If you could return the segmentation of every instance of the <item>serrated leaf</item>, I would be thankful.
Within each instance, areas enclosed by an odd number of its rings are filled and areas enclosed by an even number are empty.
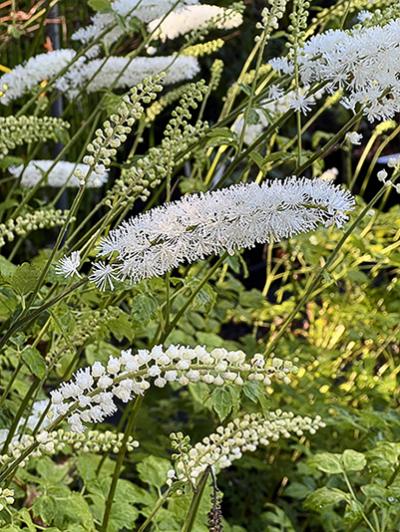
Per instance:
[[[21,354],[21,358],[33,375],[34,375],[39,379],[43,379],[46,375],[46,364],[40,352],[36,348],[28,346],[24,349]]]
[[[21,295],[26,295],[33,291],[36,285],[39,278],[39,270],[30,264],[28,263],[23,263],[17,267],[15,271],[10,280],[10,284],[15,292]]]
[[[233,405],[232,404],[232,398],[229,389],[225,388],[216,388],[212,394],[212,408],[217,414],[220,420],[221,421],[225,420],[232,410]]]
[[[137,467],[138,472],[141,480],[145,483],[157,488],[161,488],[165,483],[167,479],[167,473],[171,466],[170,462],[166,459],[154,456],[147,456]]]
[[[32,507],[33,513],[34,515],[39,517],[45,524],[50,524],[53,520],[56,514],[57,508],[56,502],[53,497],[44,495],[44,496],[37,498]]]

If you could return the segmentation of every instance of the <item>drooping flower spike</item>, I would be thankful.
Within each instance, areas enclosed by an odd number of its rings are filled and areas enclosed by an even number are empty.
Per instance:
[[[300,416],[296,416],[291,412],[285,412],[278,410],[265,415],[257,414],[248,414],[240,418],[235,419],[226,426],[219,426],[213,434],[191,447],[188,440],[181,433],[171,435],[172,445],[174,451],[175,469],[169,471],[167,475],[167,484],[171,485],[175,480],[189,482],[195,487],[201,475],[208,468],[212,467],[218,470],[229,467],[233,461],[240,459],[245,452],[255,452],[259,446],[267,446],[271,443],[282,438],[288,438],[292,435],[300,437],[306,433],[315,434],[318,429],[325,426],[319,415],[314,418]]]
[[[78,371],[70,382],[64,383],[57,389],[51,392],[52,401],[51,414],[52,419],[58,416],[68,415],[68,421],[72,431],[81,432],[85,430],[85,423],[100,422],[117,411],[115,399],[127,402],[144,393],[152,385],[162,388],[173,381],[185,386],[190,383],[203,382],[210,385],[220,386],[229,383],[241,386],[250,381],[262,382],[265,386],[269,386],[274,378],[286,383],[290,382],[290,374],[298,370],[290,361],[284,361],[278,358],[271,358],[267,362],[262,354],[256,354],[246,362],[246,355],[241,351],[228,351],[222,348],[208,350],[200,345],[194,348],[173,345],[165,349],[161,346],[156,346],[150,350],[141,349],[134,355],[130,350],[122,351],[120,357],[110,357],[106,366],[99,362]],[[79,407],[74,411],[70,410],[76,402]]]

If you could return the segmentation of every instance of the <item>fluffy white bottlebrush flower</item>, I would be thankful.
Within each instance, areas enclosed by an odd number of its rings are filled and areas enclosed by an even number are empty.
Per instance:
[[[137,18],[145,24],[166,14],[177,4],[177,0],[116,0],[111,3],[111,11],[106,13],[97,13],[91,19],[91,24],[78,30],[72,35],[72,39],[80,42],[86,44],[96,38],[108,28],[111,28],[104,36],[102,40],[107,47],[111,46],[115,42],[123,35],[129,31],[129,23],[133,18]],[[180,0],[177,7],[198,3],[198,0]],[[121,21],[125,22],[122,25]]]
[[[253,247],[257,244],[273,242],[315,229],[320,224],[327,226],[334,224],[340,226],[348,219],[346,212],[353,208],[354,201],[350,193],[325,180],[292,177],[284,180],[275,180],[259,185],[255,183],[236,185],[223,189],[198,195],[187,195],[178,201],[156,208],[122,223],[100,242],[99,256],[112,255],[110,274],[121,280],[128,278],[134,282],[161,275],[183,263],[203,259],[208,256],[225,252],[232,254],[240,249]],[[96,282],[94,275],[91,279]]]
[[[229,351],[223,348],[208,350],[204,346],[190,347],[172,345],[165,349],[159,345],[149,350],[142,349],[133,355],[131,350],[122,351],[120,357],[110,357],[106,366],[96,361],[92,366],[79,370],[71,381],[64,383],[57,389],[51,392],[52,402],[50,418],[67,415],[72,432],[84,432],[86,423],[102,421],[117,410],[115,400],[118,399],[125,403],[144,393],[152,385],[162,388],[175,381],[184,387],[190,383],[203,382],[210,385],[220,386],[226,383],[232,383],[241,386],[250,381],[260,382],[267,386],[275,379],[288,383],[290,374],[296,372],[297,368],[290,362],[274,357],[266,360],[262,354],[257,354],[247,361],[243,351]],[[73,410],[77,402],[78,408]]]
[[[199,73],[200,67],[197,58],[186,56],[179,57],[171,56],[149,57],[137,57],[133,59],[126,57],[111,56],[106,59],[97,59],[90,61],[78,61],[73,68],[57,81],[57,88],[66,94],[71,99],[77,96],[81,87],[85,85],[85,91],[91,93],[111,87],[115,89],[133,87],[147,77],[164,72],[163,84],[172,84],[192,78]]]
[[[63,49],[37,55],[31,58],[27,61],[15,67],[14,69],[0,77],[0,103],[5,105],[22,96],[34,88],[41,82],[49,79],[61,72],[72,60],[76,54],[75,50]]]
[[[89,165],[78,163],[80,164],[64,161],[59,161],[54,166],[54,161],[50,160],[31,160],[27,166],[22,165],[14,166],[9,168],[10,173],[17,178],[21,178],[21,186],[28,188],[33,188],[43,177],[47,173],[47,177],[42,181],[41,186],[59,187],[65,186],[66,182],[68,187],[80,187],[80,179],[76,174],[86,176],[90,169]],[[98,188],[108,181],[108,173],[105,171],[102,173],[91,172],[86,183],[86,187],[91,188]]]
[[[154,31],[154,38],[157,38],[164,42],[169,39],[174,39],[179,36],[188,33],[193,30],[208,27],[219,29],[231,29],[240,26],[243,21],[242,15],[233,9],[226,9],[212,5],[204,4],[200,5],[185,6],[177,9],[167,15],[164,19],[160,18],[154,20],[148,24],[149,33]]]
[[[385,120],[392,117],[400,111],[400,19],[396,19],[383,26],[375,26],[364,28],[358,28],[351,31],[333,30],[311,37],[305,44],[298,57],[300,68],[300,75],[302,83],[307,84],[322,82],[327,84],[326,89],[332,92],[342,88],[344,95],[342,102],[344,106],[354,111],[357,105],[364,106],[364,113],[371,122],[375,120]]]
[[[69,256],[65,256],[59,260],[56,266],[55,271],[58,275],[61,275],[67,278],[75,275],[81,277],[78,271],[80,265],[81,259],[79,251],[73,251]]]
[[[236,418],[225,426],[219,426],[214,433],[206,437],[191,447],[187,439],[180,434],[171,434],[171,441],[175,453],[175,469],[167,472],[167,484],[171,485],[176,480],[190,483],[195,487],[201,475],[207,468],[211,467],[220,470],[231,466],[234,461],[240,459],[245,452],[255,452],[259,446],[266,446],[282,438],[288,438],[293,435],[299,437],[308,432],[312,435],[320,428],[326,426],[319,415],[314,418],[304,416],[296,416],[291,412],[285,412],[279,410],[270,412],[265,415],[257,414],[247,414],[241,418]]]

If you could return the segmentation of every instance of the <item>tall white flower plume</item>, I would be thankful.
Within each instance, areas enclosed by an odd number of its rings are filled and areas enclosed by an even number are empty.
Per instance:
[[[77,175],[81,175],[86,176],[91,168],[86,164],[80,164],[64,161],[60,161],[54,164],[54,160],[31,160],[27,166],[21,165],[10,167],[9,172],[17,178],[21,178],[20,185],[29,189],[33,187],[47,174],[46,178],[41,183],[42,186],[47,186],[59,188],[66,184],[69,187],[80,187],[80,180]],[[92,171],[89,176],[86,185],[89,188],[97,188],[102,186],[108,179],[108,172],[99,173]]]
[[[108,28],[110,29],[102,39],[105,45],[109,47],[115,42],[125,33],[129,30],[129,23],[134,17],[146,23],[163,16],[171,10],[176,4],[178,9],[186,5],[197,4],[199,0],[116,0],[111,3],[111,11],[106,13],[97,13],[91,19],[91,24],[78,30],[72,35],[72,39],[86,44],[98,36]],[[125,24],[120,24],[122,19]]]
[[[81,87],[85,86],[85,91],[90,93],[111,87],[116,89],[135,86],[147,77],[164,72],[163,84],[171,84],[193,78],[200,70],[197,58],[187,56],[177,57],[173,56],[151,57],[138,57],[134,58],[110,56],[106,59],[97,59],[90,61],[77,61],[73,68],[58,80],[56,86],[70,98],[76,97]]]
[[[331,30],[311,38],[306,42],[298,57],[301,79],[304,84],[319,82],[328,83],[327,89],[332,92],[340,88],[345,92],[342,102],[346,107],[354,111],[357,105],[365,106],[365,113],[369,120],[385,120],[392,117],[400,111],[400,19],[396,19],[383,26],[377,26],[355,29],[351,31]]]
[[[148,31],[154,32],[154,37],[159,39],[163,42],[169,39],[173,39],[179,36],[199,28],[208,27],[220,29],[231,29],[237,27],[243,23],[243,16],[235,10],[231,9],[226,9],[216,6],[204,4],[205,5],[198,5],[186,6],[176,10],[167,15],[164,19],[160,18],[154,20],[148,24]]]
[[[148,278],[161,275],[182,263],[191,262],[226,251],[231,254],[242,248],[250,248],[259,243],[278,241],[315,228],[320,224],[341,226],[347,219],[346,212],[352,209],[354,202],[350,193],[325,180],[297,178],[292,177],[281,181],[277,180],[260,185],[254,183],[238,185],[200,195],[188,195],[178,201],[154,209],[124,222],[103,239],[100,245],[100,256],[114,255],[109,264],[96,264],[92,280],[104,286],[106,281],[104,272],[100,283],[96,275],[98,269],[108,268],[107,276],[122,280],[128,278],[135,282]]]
[[[22,96],[34,88],[41,82],[49,79],[61,72],[75,56],[76,52],[70,49],[64,49],[36,55],[27,61],[15,67],[12,71],[7,73],[0,77],[0,103],[5,105],[14,100]]]

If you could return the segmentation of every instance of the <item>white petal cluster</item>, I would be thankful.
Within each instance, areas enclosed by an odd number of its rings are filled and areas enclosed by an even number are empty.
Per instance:
[[[117,432],[92,430],[88,431],[84,434],[79,434],[61,429],[53,431],[42,430],[35,436],[29,434],[25,434],[20,437],[13,438],[6,454],[0,456],[0,465],[5,465],[8,463],[20,458],[23,453],[32,446],[35,446],[26,459],[20,462],[20,467],[24,467],[30,458],[38,458],[44,455],[51,456],[71,449],[73,453],[102,453],[109,452],[118,453],[125,435]],[[129,435],[127,442],[127,450],[131,451],[138,447],[140,444]]]
[[[351,144],[357,146],[357,145],[361,145],[361,141],[363,137],[363,135],[362,134],[355,131],[350,131],[352,132],[348,132],[345,136],[345,139]]]
[[[42,209],[36,209],[31,212],[25,213],[15,218],[8,218],[4,223],[0,223],[0,248],[8,242],[14,241],[16,236],[24,237],[29,232],[34,231],[39,229],[50,228],[58,226],[63,226],[66,222],[69,212],[66,210],[62,210],[50,208],[46,208]],[[70,221],[74,221],[73,217]]]
[[[185,262],[191,262],[226,251],[231,254],[242,248],[250,248],[258,244],[273,242],[315,229],[320,224],[327,226],[335,224],[339,227],[347,220],[346,212],[353,208],[353,198],[349,193],[325,180],[298,178],[293,177],[281,181],[276,180],[259,185],[255,183],[236,185],[228,188],[202,194],[185,196],[181,200],[156,208],[122,223],[100,242],[100,255],[104,256],[118,252],[118,256],[111,259],[109,273],[115,279],[123,280],[128,278],[135,282],[148,278],[159,276]],[[104,264],[98,263],[103,270]],[[96,282],[94,274],[92,280]]]
[[[43,414],[48,406],[48,400],[44,399],[44,400],[35,401],[32,406],[32,409],[28,417],[22,417],[19,421],[12,440],[11,441],[11,445],[13,445],[20,441],[21,437],[21,429],[26,430],[34,430],[37,425],[41,419]],[[6,440],[9,433],[8,429],[0,429],[0,444],[3,444]],[[44,428],[48,426],[49,420],[45,417],[42,424]]]
[[[80,88],[85,87],[85,91],[90,93],[109,88],[117,89],[133,87],[148,77],[165,72],[163,79],[163,84],[172,84],[192,78],[198,74],[200,70],[198,60],[193,57],[183,56],[137,57],[132,59],[128,57],[110,56],[106,59],[101,58],[88,61],[79,59],[74,66],[55,83],[58,89],[71,99],[76,97],[79,93]]]
[[[341,88],[344,92],[343,105],[354,111],[357,105],[362,105],[369,120],[384,120],[392,117],[400,111],[400,19],[396,19],[383,26],[375,26],[364,28],[358,28],[351,31],[333,30],[314,36],[307,41],[299,56],[301,81],[305,84],[310,84],[316,82],[328,83],[328,91],[334,91]]]
[[[65,256],[60,259],[57,264],[55,270],[56,274],[61,275],[67,278],[75,276],[81,277],[78,271],[80,264],[81,259],[79,251],[73,251],[69,256]]]
[[[252,110],[252,115],[256,118],[250,123],[246,123],[244,138],[244,143],[248,145],[254,142],[261,134],[266,127],[277,118],[291,109],[295,109],[299,104],[302,104],[300,110],[305,114],[309,111],[310,107],[314,105],[320,93],[308,96],[309,87],[300,88],[299,93],[294,90],[285,93],[280,87],[272,86],[269,90],[267,97],[261,102],[258,107]],[[231,129],[240,137],[245,121],[243,114],[238,116]]]
[[[76,53],[73,49],[63,49],[37,55],[31,58],[27,61],[15,67],[12,71],[7,73],[0,77],[0,103],[5,105],[14,100],[22,96],[34,88],[41,82],[49,79],[61,72],[72,60]]]
[[[182,435],[174,435],[172,443],[178,453],[175,457],[175,471],[168,472],[169,483],[174,480],[189,481],[195,486],[201,474],[208,468],[224,469],[230,466],[232,462],[241,458],[244,452],[254,452],[260,446],[265,446],[281,438],[288,438],[292,435],[300,437],[306,432],[314,435],[319,428],[326,426],[318,415],[313,419],[309,417],[296,416],[291,412],[285,412],[278,410],[265,416],[258,414],[249,414],[228,423],[226,427],[222,426],[218,427],[215,432],[192,447],[187,448],[185,444],[181,445]]]
[[[57,389],[51,392],[52,401],[51,418],[67,415],[71,431],[80,433],[84,431],[86,423],[98,423],[118,411],[114,400],[118,399],[125,403],[140,395],[150,388],[152,382],[157,387],[163,388],[169,383],[176,382],[183,386],[193,383],[202,382],[212,385],[221,386],[227,383],[242,385],[247,381],[256,381],[268,386],[273,378],[289,382],[289,374],[298,370],[291,362],[275,358],[266,361],[263,355],[257,354],[250,360],[246,362],[246,355],[241,351],[228,351],[222,348],[217,348],[210,351],[200,345],[194,348],[173,345],[165,349],[159,345],[150,350],[141,349],[134,355],[131,350],[122,351],[120,357],[110,357],[106,366],[96,361],[92,366],[79,370],[71,381],[64,383]]]
[[[17,178],[21,178],[20,184],[24,187],[31,188],[41,181],[41,186],[47,186],[59,188],[67,184],[68,187],[80,187],[80,180],[76,174],[87,175],[90,169],[89,165],[85,164],[80,164],[64,161],[58,161],[55,165],[53,160],[31,160],[27,166],[20,165],[9,168],[10,173]],[[86,183],[86,188],[98,188],[108,181],[108,172],[105,170],[100,173],[93,171],[90,174]],[[46,178],[42,180],[44,174],[47,174]]]
[[[220,29],[231,29],[240,26],[243,21],[242,15],[235,10],[227,9],[212,5],[203,4],[183,7],[173,11],[163,18],[156,19],[148,24],[148,30],[154,33],[154,38],[157,38],[164,42],[169,39],[174,39],[191,31],[205,27]]]
[[[166,14],[177,4],[177,0],[114,0],[111,4],[111,12],[107,13],[97,13],[92,17],[90,26],[78,29],[72,36],[72,39],[85,44],[98,37],[107,28],[111,28],[105,35],[103,39],[104,44],[108,47],[118,40],[123,34],[129,32],[129,22],[135,17],[145,23],[147,23]],[[189,4],[195,4],[199,0],[180,0],[177,7],[179,8]],[[120,24],[123,19],[124,24]]]

